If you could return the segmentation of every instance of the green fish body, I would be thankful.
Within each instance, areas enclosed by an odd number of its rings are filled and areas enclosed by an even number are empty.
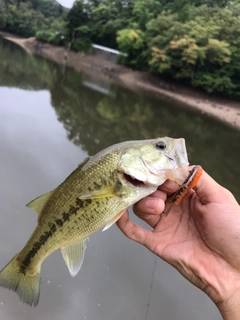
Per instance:
[[[167,179],[173,180],[181,184],[188,175],[188,162],[184,139],[174,139],[166,137],[150,140],[124,142],[114,145],[83,161],[73,173],[68,176],[66,180],[55,189],[37,198],[28,204],[38,215],[38,224],[22,251],[15,256],[0,273],[0,285],[17,292],[21,300],[27,304],[36,306],[39,300],[40,288],[40,275],[41,265],[45,258],[57,249],[61,249],[65,261],[71,275],[75,276],[79,271],[83,261],[88,236],[102,228],[105,230],[117,221],[127,208],[153,192]]]

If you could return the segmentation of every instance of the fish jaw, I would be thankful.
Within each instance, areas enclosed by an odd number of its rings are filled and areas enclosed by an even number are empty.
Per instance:
[[[185,142],[184,138],[176,139],[167,137],[151,140],[147,143],[138,149],[131,149],[122,156],[120,163],[120,169],[125,175],[131,177],[127,180],[133,184],[138,184],[142,183],[149,186],[158,186],[165,182],[168,179],[175,181],[180,184],[185,180],[188,175],[188,160]],[[166,146],[164,150],[157,150],[156,145],[159,141],[163,142]]]
[[[186,139],[181,138],[177,139],[174,139],[174,140],[169,151],[166,151],[165,155],[175,160],[172,163],[172,169],[176,169],[180,167],[185,167],[189,165],[186,147],[185,140]]]
[[[186,147],[185,140],[186,139],[181,138],[179,139],[175,139],[174,146],[166,156],[168,156],[172,159],[174,159],[174,161],[172,161],[172,169],[168,170],[166,173],[166,178],[173,181],[177,182],[180,186],[184,181],[189,174],[189,170],[188,168],[189,164]]]

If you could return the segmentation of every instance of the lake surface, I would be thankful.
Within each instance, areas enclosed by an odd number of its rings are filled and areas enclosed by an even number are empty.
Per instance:
[[[124,140],[153,138],[161,136],[184,137],[186,141],[190,163],[202,165],[215,179],[233,192],[240,202],[240,133],[210,118],[188,109],[181,105],[163,97],[161,99],[134,93],[124,88],[113,85],[96,74],[81,74],[41,59],[28,55],[18,46],[0,38],[0,244],[0,270],[23,247],[36,225],[37,217],[25,204],[40,195],[54,188],[66,178],[87,155],[91,155],[110,145]],[[70,276],[58,250],[43,262],[40,303],[35,309],[21,303],[15,293],[0,288],[0,319],[9,320],[87,319],[92,320],[200,320],[205,319],[216,320],[221,318],[215,306],[202,292],[191,285],[173,268],[154,256],[144,247],[125,238],[115,225],[105,232],[99,232],[91,236],[82,269],[74,279]]]

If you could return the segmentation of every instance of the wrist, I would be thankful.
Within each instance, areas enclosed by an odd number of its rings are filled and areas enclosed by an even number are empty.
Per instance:
[[[240,272],[235,269],[225,262],[225,263],[218,261],[218,264],[210,264],[207,268],[201,267],[201,272],[198,272],[198,276],[201,280],[201,283],[197,285],[200,289],[204,291],[212,300],[215,304],[219,310],[224,320],[240,320]]]
[[[224,301],[217,303],[216,305],[218,308],[224,320],[239,320],[240,318],[240,282],[239,284],[239,288],[238,288]]]
[[[240,273],[234,269],[230,268],[222,269],[222,272],[214,279],[216,280],[212,288],[210,296],[213,301],[216,305],[220,312],[224,320],[240,320]]]

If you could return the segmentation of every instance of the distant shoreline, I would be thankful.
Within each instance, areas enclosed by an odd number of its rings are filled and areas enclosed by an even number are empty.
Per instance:
[[[100,59],[100,58],[82,53],[77,53],[66,49],[62,47],[55,46],[47,43],[43,43],[33,38],[22,38],[15,35],[0,31],[0,36],[1,36],[10,41],[14,42],[23,48],[29,53],[31,53],[73,68],[77,71],[88,71],[92,70],[102,75],[104,75],[116,82],[136,91],[144,91],[158,95],[163,95],[183,103],[185,105],[200,111],[201,113],[205,113],[236,129],[240,130],[240,102],[234,101],[229,99],[217,97],[194,89],[184,87],[175,83],[158,78],[146,72],[134,71],[124,66]]]

